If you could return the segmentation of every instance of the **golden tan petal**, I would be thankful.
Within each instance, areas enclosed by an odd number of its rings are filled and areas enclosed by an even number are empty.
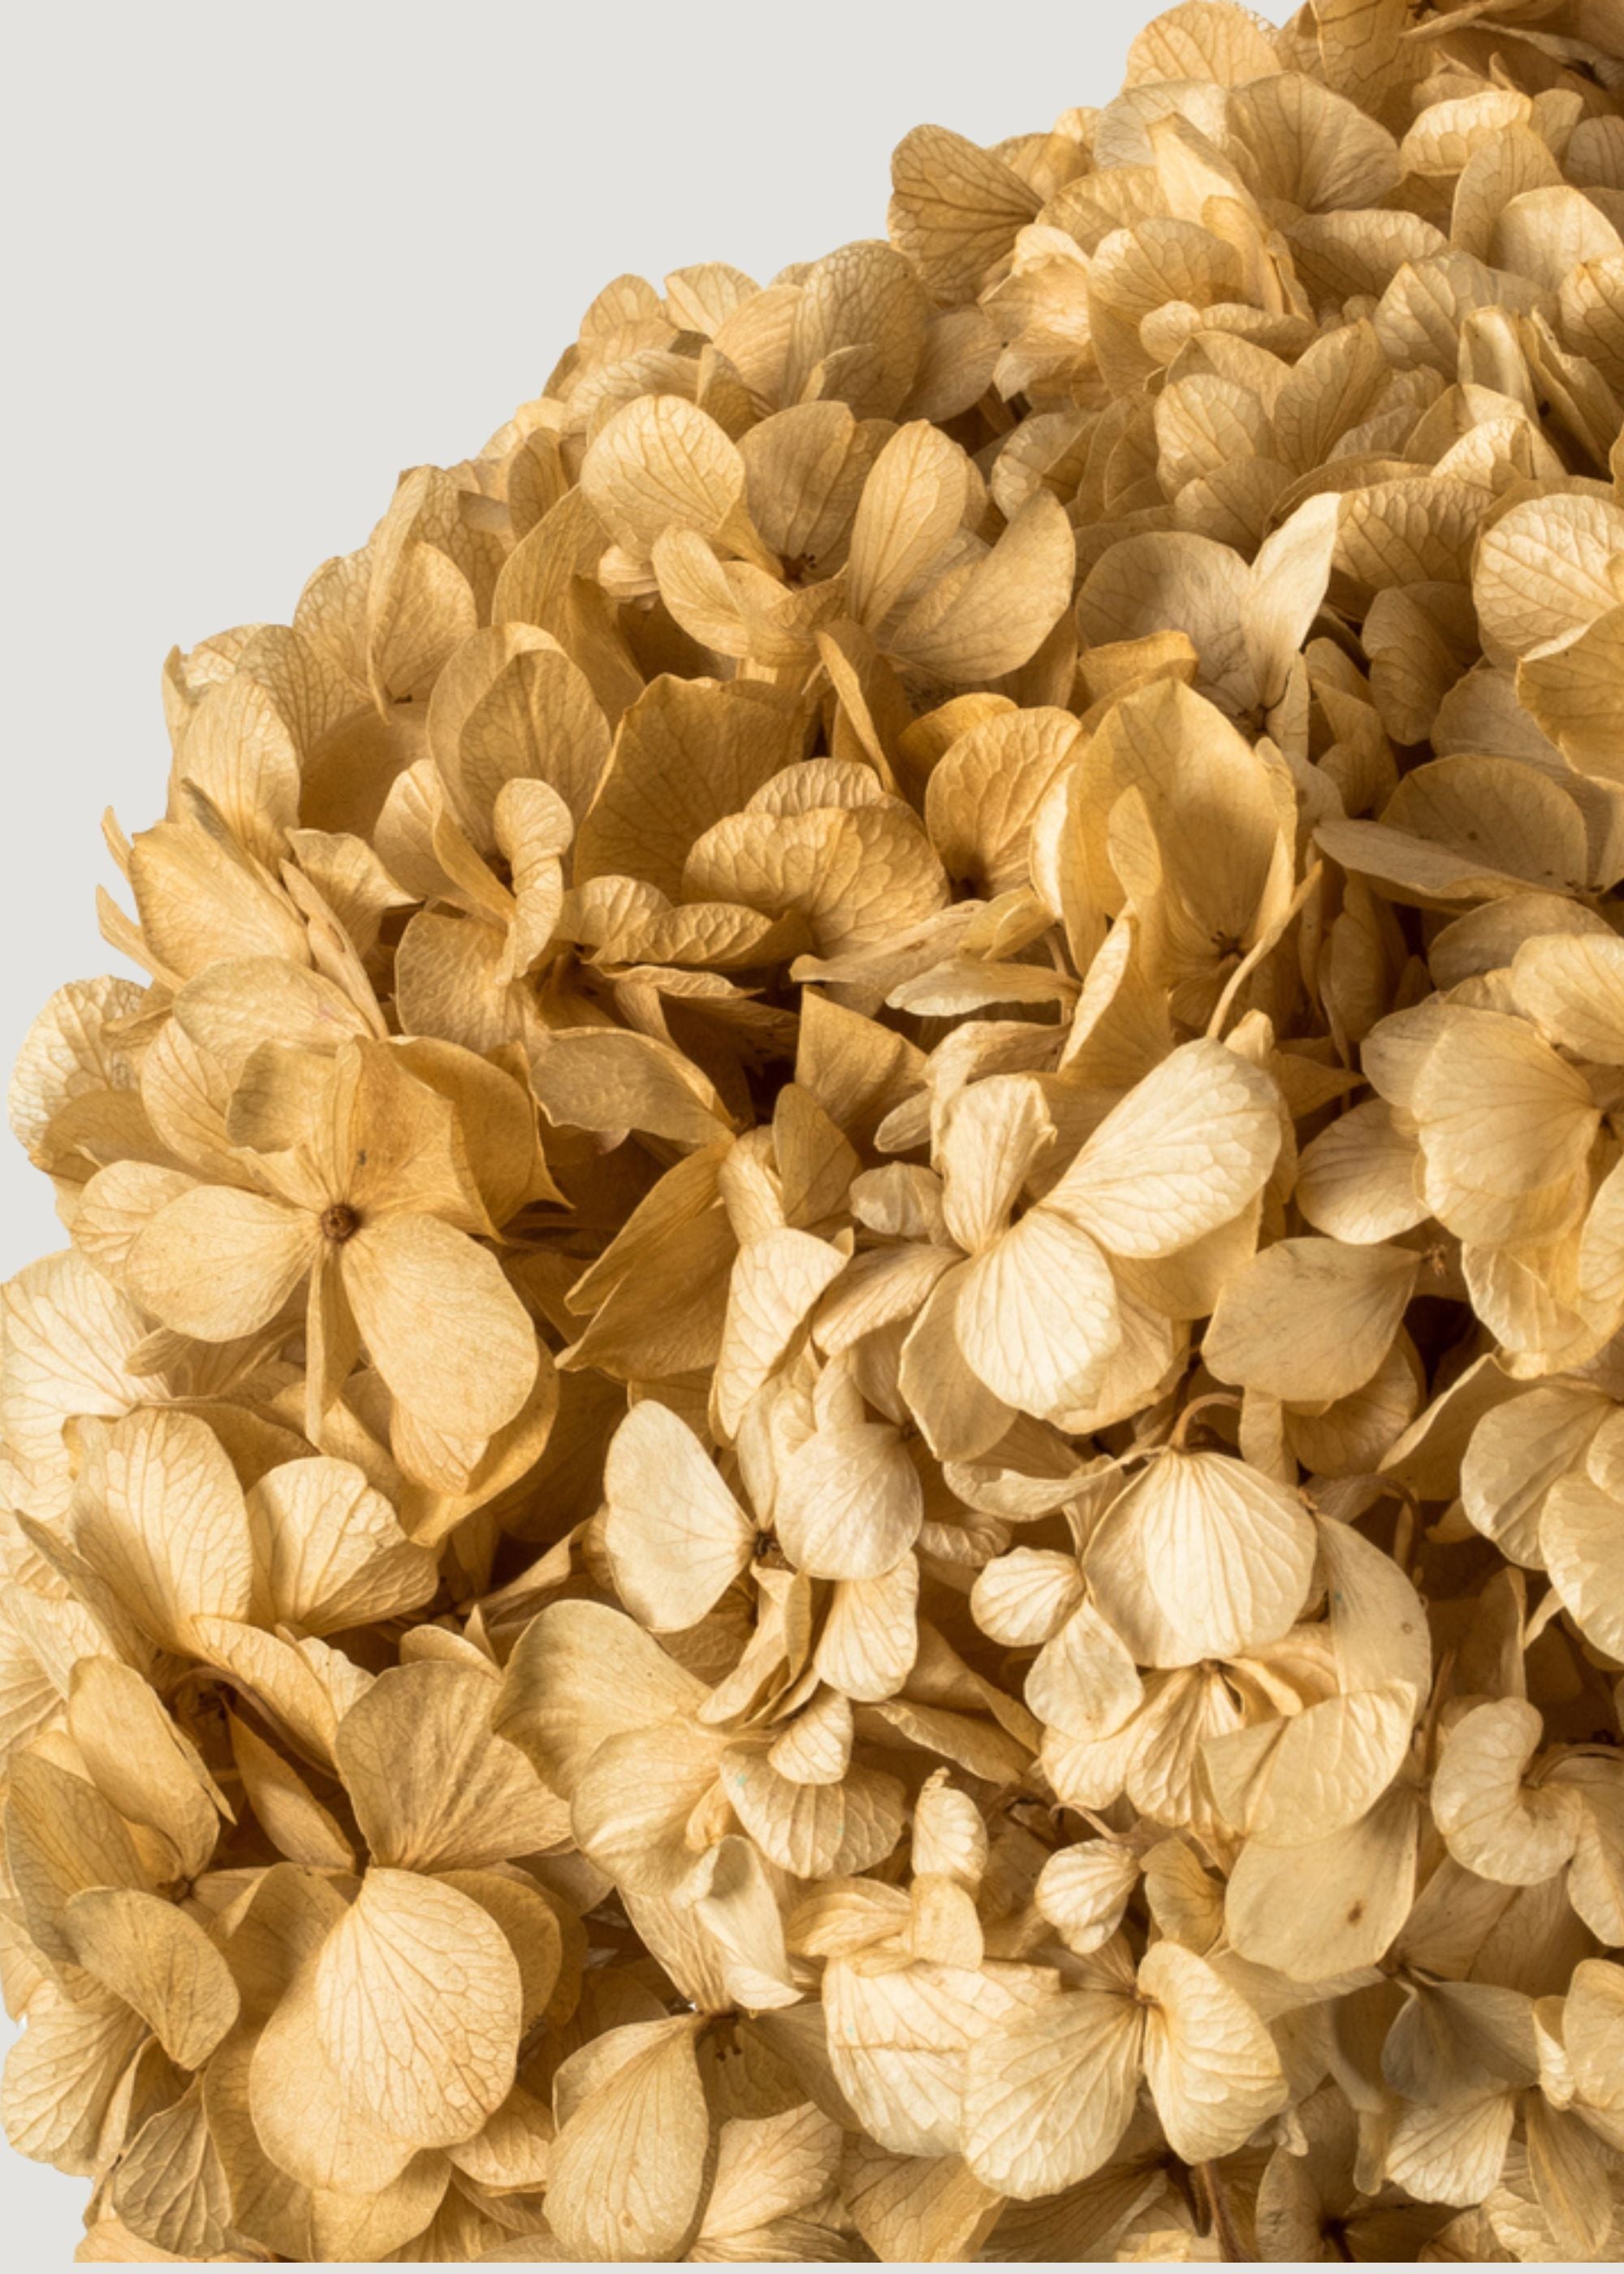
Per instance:
[[[352,1871],[357,1861],[353,1843],[330,1809],[319,1799],[308,1782],[274,1745],[265,1741],[245,1722],[230,1714],[229,1723],[233,1758],[248,1805],[263,1833],[280,1854],[297,1864],[328,1871]]]
[[[695,1624],[745,1567],[752,1553],[756,1531],[692,1432],[670,1409],[652,1399],[639,1404],[616,1430],[605,1466],[605,1545],[623,1600],[650,1628],[680,1630]]]
[[[1282,1240],[1257,1256],[1224,1285],[1203,1337],[1203,1358],[1217,1378],[1292,1402],[1310,1404],[1344,1397],[1370,1380],[1389,1351],[1415,1285],[1420,1260],[1408,1250],[1383,1246],[1349,1246],[1332,1239]]]
[[[342,1282],[365,1346],[393,1394],[422,1422],[464,1437],[488,1437],[517,1413],[535,1381],[538,1362],[535,1329],[491,1252],[435,1217],[421,1215],[365,1225],[342,1249]]]
[[[717,1819],[719,1774],[727,1741],[707,1728],[636,1727],[610,1735],[598,1745],[575,1781],[570,1810],[575,1839],[586,1854],[633,1894],[668,1898],[696,1893],[706,1827]]]
[[[554,1123],[607,1134],[637,1128],[693,1150],[715,1144],[729,1132],[723,1104],[704,1073],[664,1041],[617,1029],[583,1028],[550,1036],[534,1067],[532,1080],[543,1110]]]
[[[816,953],[825,955],[886,943],[944,907],[950,898],[946,877],[922,830],[901,804],[889,802],[856,810],[828,806],[782,816],[758,809],[734,816],[707,831],[691,848],[682,879],[685,898],[738,900],[775,918],[796,914],[807,921]]]
[[[75,1539],[86,1561],[116,1589],[133,1615],[167,1646],[184,1652],[193,1647],[198,1618],[244,1619],[249,1615],[254,1591],[253,1555],[242,1492],[225,1451],[203,1421],[191,1414],[147,1409],[115,1424],[108,1442],[104,1497],[79,1512]]]
[[[914,261],[932,294],[945,303],[973,297],[1006,257],[1020,228],[1039,211],[1041,200],[1018,173],[989,153],[941,126],[921,126],[904,138],[891,157],[893,192],[888,218],[892,241]]]
[[[108,1656],[80,1657],[71,1669],[68,1705],[68,1728],[97,1788],[127,1822],[145,1825],[169,1842],[182,1878],[196,1879],[207,1865],[221,1834],[223,1800],[191,1739],[172,1721],[154,1690],[134,1668]]]
[[[1564,2016],[1564,2037],[1582,2110],[1590,2117],[1603,2137],[1616,2148],[1624,2143],[1624,2073],[1618,2058],[1616,2030],[1624,2009],[1624,1967],[1592,1958],[1577,1965],[1571,1981]]]
[[[576,835],[575,881],[607,874],[630,876],[655,885],[674,900],[680,893],[684,862],[694,841],[723,816],[742,810],[757,789],[801,754],[805,727],[796,710],[756,681],[680,679],[664,674],[653,681],[621,719],[604,778]]]
[[[876,630],[952,543],[974,495],[973,470],[961,450],[927,422],[917,420],[900,429],[880,453],[865,483],[853,523],[848,575],[848,597],[853,614],[867,628]]]
[[[527,1626],[508,1662],[492,1718],[492,1728],[523,1747],[553,1788],[569,1796],[595,1748],[610,1736],[690,1715],[705,1694],[704,1686],[628,1616],[604,1605],[564,1600],[544,1610]]]
[[[34,1154],[56,1115],[76,1097],[132,1087],[134,1071],[108,1030],[112,1022],[138,1010],[142,990],[130,980],[106,979],[71,982],[54,992],[34,1021],[13,1065],[7,1093],[7,1118],[19,1141]]]
[[[71,1897],[64,1914],[64,1931],[78,1962],[145,2019],[178,2067],[199,2068],[237,2020],[239,1999],[226,1963],[200,1925],[162,1896],[126,1888],[93,1888]]]
[[[433,1555],[407,1540],[390,1505],[352,1463],[322,1457],[286,1463],[269,1471],[249,1492],[245,1502],[267,1611],[273,1623],[318,1636],[415,1609],[432,1595],[439,1579]]]
[[[1573,766],[1582,773],[1610,783],[1619,779],[1620,667],[1624,659],[1624,609],[1609,604],[1564,644],[1522,659],[1515,670],[1518,697]]]
[[[224,1341],[255,1331],[274,1319],[309,1271],[320,1239],[314,1217],[278,1200],[221,1186],[195,1186],[158,1208],[128,1248],[120,1276],[138,1302],[165,1324],[205,1340]]]
[[[1560,495],[1515,505],[1485,533],[1473,578],[1473,591],[1488,651],[1496,661],[1524,657],[1573,637],[1613,606],[1617,598],[1606,574],[1606,562],[1624,546],[1624,514],[1608,500]]]
[[[512,2082],[519,2031],[520,1976],[506,1937],[478,1905],[443,1883],[410,1872],[374,1868],[314,1962],[311,2007],[318,2040],[348,2101],[367,2110],[390,2135],[415,2148],[450,2144],[471,2135],[504,2099]]]
[[[229,2187],[207,2122],[200,2078],[193,2078],[179,2098],[147,2119],[127,2145],[119,2163],[111,2191],[112,2201],[124,2225],[164,2255],[202,2260],[223,2254],[228,2240],[231,2203]]]
[[[669,525],[689,527],[708,534],[721,529],[744,492],[744,463],[723,430],[698,407],[675,395],[652,395],[630,403],[598,434],[583,464],[581,480],[585,497],[613,539],[635,553],[645,554],[656,537]]]
[[[1005,675],[1029,661],[1063,615],[1071,600],[1076,558],[1073,535],[1064,508],[1048,492],[1040,490],[1019,511],[988,553],[959,576],[922,594],[882,642],[903,662],[929,671],[957,686]]]
[[[279,2172],[322,2195],[376,2195],[394,2187],[414,2162],[415,2148],[387,2128],[367,2098],[351,2096],[320,2031],[314,1959],[297,1974],[253,2045],[249,2073],[249,2103],[253,2135]],[[372,2067],[380,2071],[389,2057],[381,2043],[371,2049]],[[381,2011],[388,1992],[380,1975],[378,1992]]]
[[[1281,59],[1268,29],[1259,19],[1223,0],[1181,0],[1181,4],[1162,13],[1136,35],[1129,48],[1124,81],[1130,87],[1168,80],[1208,79],[1231,87],[1278,71]]]
[[[388,1668],[339,1721],[334,1754],[374,1862],[415,1871],[476,1868],[560,1845],[567,1836],[568,1812],[517,1747],[492,1730],[491,1719],[498,1691],[493,1677],[472,1667],[426,1661]]]
[[[116,2109],[119,2083],[147,2033],[147,2025],[121,1998],[91,1986],[84,1995],[71,1999],[47,1981],[30,2002],[27,2028],[9,2050],[0,2104],[9,2143],[19,2153],[53,2163],[58,2169],[90,2177],[101,2161],[104,2129]]]

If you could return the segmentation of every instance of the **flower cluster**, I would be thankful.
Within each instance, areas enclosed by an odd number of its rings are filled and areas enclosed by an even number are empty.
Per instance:
[[[758,283],[721,263],[606,287],[543,390],[463,464],[410,471],[365,547],[318,570],[287,625],[244,625],[169,658],[162,688],[175,755],[164,818],[110,848],[125,881],[104,933],[144,975],[65,986],[33,1028],[10,1093],[15,1133],[54,1186],[68,1244],[5,1286],[0,1690],[9,2137],[92,2185],[84,2257],[335,2260],[1613,2259],[1624,2246],[1624,33],[1609,0],[1315,0],[1282,30],[1217,0],[1185,0],[1133,41],[1124,93],[990,150],[924,126],[897,150],[889,232]]]

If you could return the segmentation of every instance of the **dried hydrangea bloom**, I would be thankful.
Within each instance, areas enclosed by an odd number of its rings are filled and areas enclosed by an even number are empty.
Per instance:
[[[1601,0],[1316,0],[1279,28],[1221,0],[1186,0],[1136,37],[1118,98],[988,149],[929,125],[897,150],[887,234],[758,282],[721,262],[607,285],[549,378],[472,459],[408,473],[365,546],[317,570],[292,614],[171,656],[162,685],[175,758],[162,819],[110,847],[128,887],[103,926],[144,976],[72,983],[45,1006],[14,1073],[12,1127],[56,1192],[66,1243],[4,1287],[0,1624],[9,2137],[87,2182],[89,2260],[1616,2260],[1624,2245],[1624,35]]]

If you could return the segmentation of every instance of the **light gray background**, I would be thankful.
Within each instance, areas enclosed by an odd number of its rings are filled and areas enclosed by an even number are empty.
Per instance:
[[[101,3],[86,8],[34,4],[8,36],[11,132],[0,167],[9,230],[8,348],[0,375],[8,478],[0,936],[0,1060],[8,1067],[40,1004],[62,982],[122,966],[97,936],[94,887],[118,882],[97,835],[109,803],[129,830],[158,817],[169,759],[158,685],[165,652],[245,621],[288,621],[303,579],[326,557],[363,543],[403,467],[470,454],[541,383],[594,294],[614,275],[723,258],[764,281],[780,266],[884,230],[890,149],[917,122],[944,123],[982,142],[1045,127],[1067,106],[1109,101],[1151,0],[1022,0],[1022,4],[898,4],[898,0],[598,0],[586,5],[395,4]],[[0,2225],[8,2263],[27,2272],[71,2262],[88,2187],[0,2149]],[[6,1133],[0,1137],[0,1277],[63,1242],[49,1190]]]

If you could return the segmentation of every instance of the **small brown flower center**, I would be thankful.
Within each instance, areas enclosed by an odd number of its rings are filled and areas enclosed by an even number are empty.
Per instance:
[[[359,1229],[360,1218],[356,1209],[347,1203],[335,1201],[325,1209],[320,1219],[320,1228],[326,1239],[334,1244],[341,1244],[348,1240]]]

